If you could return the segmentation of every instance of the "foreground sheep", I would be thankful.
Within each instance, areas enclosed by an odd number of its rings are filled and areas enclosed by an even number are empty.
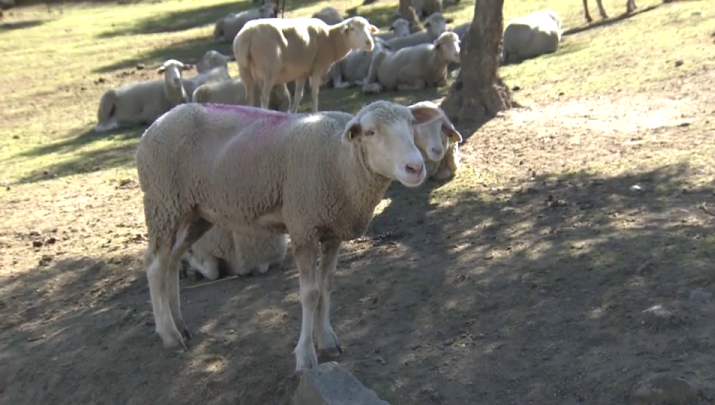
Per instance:
[[[427,174],[427,179],[445,180],[452,176],[460,167],[460,163],[458,145],[463,139],[461,135],[455,128],[442,109],[438,107],[435,103],[428,101],[425,101],[413,104],[409,108],[416,108],[425,107],[432,108],[440,112],[441,119],[435,120],[427,124],[415,127],[415,144],[421,152],[425,161]]]
[[[446,20],[441,13],[434,13],[427,18],[423,24],[425,31],[416,32],[407,36],[392,39],[386,42],[386,47],[394,51],[413,46],[430,43],[437,39],[446,29]]]
[[[539,56],[545,54],[557,52],[562,33],[558,16],[554,11],[548,10],[535,12],[520,18],[515,18],[508,22],[504,31],[501,58],[501,62],[518,61]]]
[[[343,58],[332,65],[328,73],[329,79],[332,83],[334,88],[346,88],[355,85],[363,85],[368,75],[373,56],[377,52],[381,51],[384,47],[384,41],[374,37],[374,46],[373,51],[367,51],[359,49],[354,49]]]
[[[228,266],[228,274],[244,276],[256,270],[262,274],[268,271],[271,265],[278,264],[284,260],[287,252],[286,239],[285,235],[277,235],[256,228],[249,233],[234,232],[219,226],[215,226],[197,240],[184,255],[190,266],[201,273],[204,277],[210,280],[216,280],[219,276],[219,259],[224,260]]]
[[[248,105],[248,100],[244,83],[239,78],[235,79],[205,84],[197,87],[192,96],[192,101],[199,103],[213,103],[237,105]],[[290,108],[291,98],[287,88],[285,84],[280,84],[273,87],[268,108],[271,110],[287,112]],[[258,82],[254,82],[254,92],[259,92],[260,88]]]
[[[311,91],[314,112],[318,112],[318,95],[323,76],[334,62],[342,58],[352,49],[372,50],[374,45],[371,35],[378,30],[364,18],[359,16],[347,19],[337,25],[329,25],[316,18],[273,19],[254,20],[246,24],[236,37],[233,45],[240,76],[245,84],[251,105],[256,106],[256,95],[253,91],[253,83],[260,80],[261,84],[260,106],[264,109],[269,105],[270,93],[273,86],[295,80],[295,89],[290,112],[296,112],[303,96],[305,81],[310,78],[312,84]]]
[[[240,106],[184,104],[167,113],[146,130],[138,144],[136,159],[149,239],[145,261],[156,328],[166,349],[186,350],[185,340],[191,337],[180,310],[178,275],[180,259],[191,246],[214,225],[234,231],[247,232],[258,229],[275,234],[289,234],[295,262],[298,266],[302,320],[300,337],[295,349],[296,371],[314,368],[318,363],[313,341],[314,323],[317,319],[319,351],[335,357],[342,351],[329,319],[330,297],[338,252],[342,243],[364,234],[377,206],[391,182],[397,180],[407,187],[416,187],[424,182],[426,173],[424,161],[414,142],[414,125],[423,125],[440,118],[440,112],[430,108],[410,108],[385,101],[377,101],[363,107],[355,116],[340,112],[305,114],[289,114]],[[320,267],[316,265],[320,246]]]
[[[447,75],[447,67],[450,62],[459,63],[460,45],[459,39],[455,33],[448,31],[441,34],[433,43],[404,48],[396,52],[392,52],[385,50],[377,52],[373,57],[366,82],[363,87],[363,93],[378,93],[384,90],[413,90],[436,86],[440,87],[446,85]]]
[[[338,24],[343,21],[343,19],[335,8],[329,6],[322,9],[311,16],[311,18],[315,18],[319,19],[323,21],[329,25],[333,25]]]
[[[218,20],[215,24],[213,35],[213,42],[232,42],[239,31],[244,27],[247,22],[260,19],[271,18],[277,17],[277,6],[273,3],[265,3],[256,9],[248,10],[234,14],[232,13]]]
[[[626,0],[626,13],[632,13],[637,8],[635,0]],[[600,16],[604,19],[609,18],[602,4],[602,0],[596,0],[597,5],[599,10]],[[592,22],[592,19],[589,13],[588,9],[587,0],[583,0],[584,16],[587,22]]]
[[[98,122],[93,130],[97,132],[107,131],[123,127],[128,127],[138,125],[146,125],[151,123],[160,116],[178,104],[189,100],[181,85],[181,76],[180,69],[186,69],[182,63],[174,60],[170,60],[157,69],[158,73],[164,73],[164,80],[155,80],[130,83],[114,89],[107,90],[100,99],[97,115]]]

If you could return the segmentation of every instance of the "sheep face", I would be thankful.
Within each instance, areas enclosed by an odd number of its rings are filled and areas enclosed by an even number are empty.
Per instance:
[[[462,135],[456,130],[451,122],[437,105],[428,101],[424,101],[410,106],[409,109],[419,109],[421,108],[439,111],[440,117],[420,125],[415,125],[414,130],[415,143],[417,147],[425,153],[430,160],[438,162],[444,158],[447,145],[451,142],[462,142]]]
[[[394,21],[389,30],[395,32],[395,37],[402,37],[406,36],[410,34],[409,27],[409,22],[403,18],[399,18]]]
[[[179,61],[171,59],[164,62],[164,64],[157,69],[157,73],[164,74],[166,83],[169,83],[173,85],[178,88],[182,86],[181,76],[181,69],[185,69],[185,65]]]
[[[357,17],[353,17],[344,21],[343,29],[346,36],[347,42],[351,48],[357,49],[361,49],[365,51],[372,51],[374,47],[374,42],[371,34],[378,32],[378,28],[371,24],[363,17]]]
[[[227,68],[227,58],[222,54],[217,51],[213,50],[208,50],[204,55],[200,61],[196,65],[197,70],[199,74],[200,73],[210,70],[216,67],[223,67]]]
[[[456,33],[449,31],[441,34],[434,42],[435,49],[437,49],[441,54],[444,60],[449,62],[460,63],[460,40]]]
[[[392,180],[396,180],[408,187],[416,187],[422,184],[426,177],[425,163],[421,153],[414,143],[413,125],[421,125],[439,117],[439,112],[430,108],[420,108],[412,109],[385,101],[376,101],[362,108],[354,118],[347,124],[343,134],[343,140],[356,145],[362,149],[368,166],[372,171]]]
[[[213,33],[213,42],[221,42],[225,41],[224,34],[224,26],[225,22],[224,18],[220,18],[215,24],[215,27]]]
[[[269,2],[268,3],[264,3],[259,9],[260,18],[276,18],[277,16],[277,6],[275,3]]]
[[[441,34],[446,31],[446,19],[441,15],[443,14],[436,12],[438,13],[434,13],[428,17],[423,25],[433,37],[439,36]]]

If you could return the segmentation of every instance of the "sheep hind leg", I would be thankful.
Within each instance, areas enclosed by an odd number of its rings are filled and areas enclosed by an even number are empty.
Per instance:
[[[322,77],[322,73],[314,73],[311,78],[311,92],[313,107],[312,105],[312,110],[315,114],[319,111],[318,107],[318,103],[320,84]]]
[[[584,16],[586,20],[588,23],[592,22],[592,19],[589,13],[588,9],[587,0],[583,0]],[[501,61],[504,62],[504,60]]]
[[[176,327],[182,334],[184,338],[188,340],[192,338],[192,334],[187,327],[182,315],[180,305],[179,279],[178,274],[181,258],[191,246],[195,242],[203,236],[214,225],[200,217],[193,217],[183,223],[176,235],[176,240],[173,245],[169,258],[169,272],[164,273],[165,283],[168,287],[168,295],[171,313]]]
[[[330,310],[331,294],[333,287],[334,276],[338,259],[338,253],[342,242],[337,238],[332,238],[321,242],[320,277],[320,301],[316,316],[318,331],[318,352],[321,356],[334,358],[339,356],[344,351],[339,344],[339,341],[332,327],[330,320]]]
[[[603,19],[607,19],[608,17],[604,8],[602,4],[602,0],[596,0],[600,15]]]
[[[306,78],[295,79],[295,85],[294,94],[290,110],[291,113],[297,113],[298,106],[303,98],[304,89]]]
[[[627,13],[632,13],[637,7],[635,1],[636,0],[628,0],[627,3]]]
[[[298,342],[294,350],[296,358],[296,373],[317,367],[318,361],[313,341],[314,324],[316,312],[320,299],[320,293],[318,276],[316,266],[317,259],[316,254],[318,240],[315,238],[308,243],[295,248],[294,255],[294,259],[299,270],[299,274],[300,298],[302,310],[301,330]]]
[[[255,86],[256,80],[254,80],[249,70],[250,69],[239,67],[239,76],[241,80],[244,84],[246,93],[246,99],[249,106],[253,107],[257,107],[257,102],[256,97]]]
[[[272,91],[275,84],[275,78],[265,75],[263,79],[261,85],[261,90],[260,103],[262,109],[269,109],[270,100]]]

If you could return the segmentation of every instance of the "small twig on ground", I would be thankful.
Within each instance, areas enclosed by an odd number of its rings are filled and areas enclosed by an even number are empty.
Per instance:
[[[217,283],[223,282],[229,280],[235,279],[239,277],[238,275],[232,275],[234,276],[230,276],[220,279],[211,281],[203,283],[187,286],[183,288],[184,290],[207,286],[210,285]]]
[[[711,216],[714,216],[715,218],[715,213],[707,209],[706,203],[702,203],[702,205],[700,205],[701,210],[705,213]]]
[[[638,267],[636,270],[636,274],[638,274],[642,272],[646,267],[652,263],[652,259],[649,259]]]

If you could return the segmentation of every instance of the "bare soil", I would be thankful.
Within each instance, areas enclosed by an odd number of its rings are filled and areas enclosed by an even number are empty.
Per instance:
[[[339,265],[332,320],[345,352],[338,361],[392,404],[626,404],[636,383],[651,372],[674,372],[702,388],[699,404],[715,402],[715,302],[690,297],[695,288],[715,294],[713,217],[699,207],[705,202],[715,206],[715,139],[713,73],[708,72],[677,92],[570,100],[537,100],[527,108],[510,111],[479,129],[463,146],[463,173],[451,182],[408,189],[394,183],[388,192],[389,204],[375,218],[365,238],[346,244]],[[182,279],[182,304],[186,320],[196,334],[186,354],[165,353],[154,330],[148,288],[140,257],[146,243],[139,187],[134,176],[112,178],[93,173],[9,189],[14,196],[1,207],[0,254],[0,404],[287,404],[297,383],[292,352],[300,329],[297,274],[292,258],[266,274],[203,285],[204,281]],[[657,316],[645,310],[661,304],[671,316]]]

